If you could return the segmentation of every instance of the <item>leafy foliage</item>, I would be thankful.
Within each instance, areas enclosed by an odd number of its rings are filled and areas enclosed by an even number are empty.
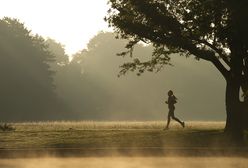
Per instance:
[[[248,40],[247,25],[245,24],[245,17],[248,16],[244,6],[247,6],[247,2],[242,0],[237,2],[224,0],[210,0],[206,1],[198,0],[144,0],[140,1],[132,0],[109,0],[110,8],[105,19],[109,24],[117,33],[117,37],[127,39],[131,42],[126,46],[130,53],[134,45],[140,41],[153,44],[155,48],[153,55],[150,61],[143,63],[136,60],[131,63],[125,64],[122,71],[138,69],[142,71],[148,66],[147,70],[158,69],[155,65],[166,65],[170,61],[169,56],[177,53],[188,56],[192,54],[198,59],[203,59],[212,62],[225,77],[227,77],[227,71],[226,66],[232,68],[231,61],[233,50],[233,46],[237,42],[242,43],[243,49],[242,58],[247,59],[247,38]],[[243,70],[247,72],[247,63],[246,63]],[[124,56],[129,52],[122,53]],[[223,61],[226,65],[221,65]]]

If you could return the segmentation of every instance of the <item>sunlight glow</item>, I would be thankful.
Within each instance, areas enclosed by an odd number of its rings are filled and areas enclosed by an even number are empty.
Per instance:
[[[49,37],[65,45],[66,53],[71,54],[75,53],[84,48],[85,48],[90,38],[97,34],[100,30],[108,30],[107,22],[106,24],[103,19],[107,12],[107,0],[20,0],[2,0],[0,8],[0,18],[5,16],[14,18],[18,18],[22,22],[24,22],[26,27],[34,32],[32,33],[37,33],[45,38]]]

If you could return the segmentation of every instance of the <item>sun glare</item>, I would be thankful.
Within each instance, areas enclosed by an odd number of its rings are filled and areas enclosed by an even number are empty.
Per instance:
[[[5,16],[9,17],[18,18],[20,21],[25,23],[26,27],[34,33],[38,33],[44,37],[49,37],[54,39],[65,45],[65,49],[68,54],[72,54],[84,48],[89,40],[100,31],[109,29],[103,19],[106,13],[107,9],[107,0],[40,0],[21,0],[5,0],[1,2],[0,13],[1,18]]]

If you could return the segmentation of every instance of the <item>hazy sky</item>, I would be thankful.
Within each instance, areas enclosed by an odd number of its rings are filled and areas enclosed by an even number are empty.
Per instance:
[[[49,37],[54,39],[60,42],[65,45],[66,52],[69,54],[72,54],[80,50],[85,47],[89,39],[96,35],[99,31],[107,29],[107,24],[103,20],[107,10],[107,0],[2,0],[0,8],[0,18],[6,16],[20,19],[21,22],[24,22],[27,28],[32,30],[33,33],[37,33],[45,37]]]

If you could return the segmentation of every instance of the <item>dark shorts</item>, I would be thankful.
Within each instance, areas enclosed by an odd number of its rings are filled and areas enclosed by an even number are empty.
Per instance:
[[[175,107],[170,107],[169,110],[168,117],[175,117],[174,113],[175,109]]]

